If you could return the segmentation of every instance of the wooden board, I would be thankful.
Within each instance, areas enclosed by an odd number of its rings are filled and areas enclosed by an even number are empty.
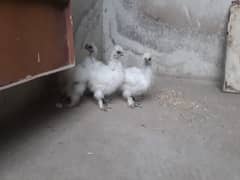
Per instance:
[[[44,4],[42,3],[52,5],[59,8],[67,8],[65,7],[69,5],[67,4],[71,1],[69,0],[1,0],[1,2],[5,2],[10,3],[8,2],[15,3],[21,3],[19,4],[27,3],[25,4],[30,3],[39,3]]]
[[[228,25],[227,46],[226,58],[225,77],[223,91],[233,93],[240,93],[240,5],[235,3],[231,5],[230,12],[230,16]]]
[[[62,70],[73,67],[75,63],[74,58],[73,41],[72,18],[70,8],[70,4],[65,8],[60,8],[52,4],[46,3],[42,3],[31,1],[27,1],[27,3],[23,3],[12,1],[7,2],[3,1],[0,4],[0,51],[0,90],[40,77]]]

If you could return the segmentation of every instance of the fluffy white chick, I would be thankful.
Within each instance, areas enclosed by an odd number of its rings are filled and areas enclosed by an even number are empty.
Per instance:
[[[94,97],[98,102],[99,108],[102,110],[107,111],[108,107],[104,105],[104,98],[107,96],[111,95],[117,91],[121,86],[123,82],[124,78],[124,71],[121,60],[124,55],[124,53],[123,48],[119,46],[115,46],[111,54],[110,60],[107,65],[102,64],[100,65],[95,65],[91,71],[90,76],[89,84],[89,88],[94,95]]]
[[[85,92],[87,88],[87,86],[89,79],[91,67],[92,65],[100,63],[96,58],[98,50],[94,43],[90,43],[92,44],[86,44],[84,48],[88,51],[89,55],[85,58],[83,62],[79,64],[74,68],[67,72],[66,73],[67,83],[65,88],[65,92],[66,96],[70,99],[70,102],[68,106],[71,107],[75,106],[78,103]]]
[[[133,108],[138,107],[138,104],[134,101],[135,97],[144,95],[149,89],[151,86],[153,77],[153,73],[152,69],[151,64],[152,59],[151,54],[147,53],[146,52],[143,56],[144,63],[143,68],[138,68],[134,67],[128,68],[125,69],[124,77],[124,81],[121,88],[123,97],[127,100],[129,107]]]

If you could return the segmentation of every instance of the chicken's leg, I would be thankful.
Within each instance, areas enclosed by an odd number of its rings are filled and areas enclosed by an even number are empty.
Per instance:
[[[134,98],[131,96],[124,96],[126,99],[128,103],[128,106],[132,108],[141,108],[141,104],[134,101]]]
[[[130,96],[128,97],[127,98],[128,106],[132,108],[136,107],[135,106],[135,103],[132,97]]]
[[[103,100],[102,99],[98,99],[98,103],[99,107],[101,110],[105,110]]]
[[[94,95],[95,98],[98,102],[99,108],[103,111],[109,111],[107,110],[112,108],[109,107],[104,105],[104,96],[102,92],[101,91],[97,91]]]

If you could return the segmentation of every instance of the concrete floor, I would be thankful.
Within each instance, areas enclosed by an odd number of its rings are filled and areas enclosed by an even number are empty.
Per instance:
[[[200,81],[161,78],[157,81],[156,86],[152,91],[152,95],[143,102],[143,108],[134,110],[128,108],[121,99],[117,99],[112,102],[112,110],[106,113],[99,111],[94,101],[89,98],[84,99],[80,106],[73,109],[56,109],[52,103],[46,106],[39,105],[31,111],[18,117],[17,122],[1,127],[0,174],[0,180],[225,180],[229,179],[234,180],[240,180],[240,95],[222,94],[217,85]]]

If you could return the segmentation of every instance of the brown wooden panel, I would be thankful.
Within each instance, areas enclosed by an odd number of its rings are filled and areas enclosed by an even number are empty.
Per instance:
[[[8,2],[0,2],[0,78],[0,86],[7,85],[10,83],[14,83],[18,81],[23,80],[27,77],[39,76],[40,74],[45,73],[74,64],[72,26],[70,8],[68,7],[64,9],[45,3],[36,3],[34,2],[22,3],[12,1]]]
[[[22,3],[40,3],[49,4],[59,8],[65,8],[68,4],[71,1],[69,0],[1,0],[1,2],[6,2],[8,3],[11,2],[24,4]]]

